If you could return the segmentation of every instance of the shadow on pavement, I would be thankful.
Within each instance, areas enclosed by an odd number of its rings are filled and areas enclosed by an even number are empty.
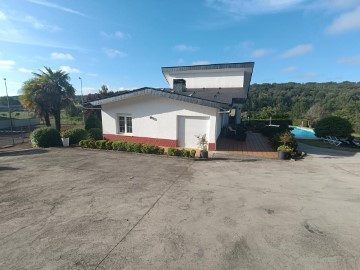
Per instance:
[[[31,155],[47,153],[49,151],[42,149],[26,149],[24,150],[6,151],[0,151],[0,156],[18,156]]]
[[[0,171],[12,171],[17,170],[20,168],[8,167],[4,167],[0,166]]]
[[[301,151],[305,152],[309,155],[316,155],[325,156],[322,158],[342,157],[352,157],[356,155],[357,154],[356,152],[352,152],[323,148],[312,146],[307,145],[302,143],[299,143],[298,150]]]

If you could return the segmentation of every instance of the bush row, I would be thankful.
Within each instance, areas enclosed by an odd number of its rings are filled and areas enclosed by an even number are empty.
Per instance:
[[[196,150],[192,149],[192,150],[185,149],[169,148],[168,149],[168,155],[171,156],[176,156],[183,157],[194,158],[196,154]]]
[[[121,141],[114,141],[114,142],[106,140],[95,140],[89,139],[91,140],[80,140],[79,145],[83,148],[104,149],[108,150],[121,151],[141,153],[155,154],[159,154],[160,155],[164,154],[164,148],[150,144],[136,143]]]
[[[31,141],[33,146],[38,147],[51,147],[62,146],[61,137],[69,138],[69,144],[76,144],[83,140],[87,139],[100,140],[103,138],[101,129],[97,128],[93,128],[88,130],[77,128],[69,129],[61,132],[61,135],[56,129],[49,127],[43,127],[34,130],[31,135]]]

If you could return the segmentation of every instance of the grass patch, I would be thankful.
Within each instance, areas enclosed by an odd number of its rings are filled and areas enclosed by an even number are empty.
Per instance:
[[[360,148],[355,148],[339,146],[332,145],[326,142],[324,142],[321,140],[317,140],[301,139],[297,139],[298,142],[306,144],[312,146],[323,148],[338,150],[350,152],[359,152],[360,154]]]

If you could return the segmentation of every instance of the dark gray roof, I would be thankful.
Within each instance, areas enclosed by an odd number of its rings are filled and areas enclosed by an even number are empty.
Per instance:
[[[146,95],[150,95],[159,96],[181,101],[200,105],[210,107],[227,109],[231,107],[231,102],[229,103],[214,99],[206,99],[201,97],[201,95],[197,96],[190,96],[191,92],[175,92],[170,89],[143,88],[135,90],[126,92],[122,94],[115,96],[99,100],[88,102],[93,106],[106,104],[134,97]]]
[[[241,68],[248,68],[253,69],[254,67],[254,62],[246,62],[242,63],[234,63],[216,64],[202,65],[182,66],[166,67],[162,67],[162,71],[169,71],[167,72],[175,71],[179,71],[198,70],[203,70],[222,69]]]

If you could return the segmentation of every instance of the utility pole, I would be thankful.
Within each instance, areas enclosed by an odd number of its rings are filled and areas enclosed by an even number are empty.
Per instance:
[[[13,132],[13,126],[11,112],[9,99],[7,87],[6,80],[6,78],[4,78],[5,87],[7,99],[8,109],[9,116],[10,122],[11,133],[12,141],[13,145],[15,145],[14,141]]]
[[[82,79],[80,76],[79,79],[81,83],[81,95],[82,107],[83,119],[84,129],[85,127],[85,121],[84,106],[83,92],[82,89]]]

